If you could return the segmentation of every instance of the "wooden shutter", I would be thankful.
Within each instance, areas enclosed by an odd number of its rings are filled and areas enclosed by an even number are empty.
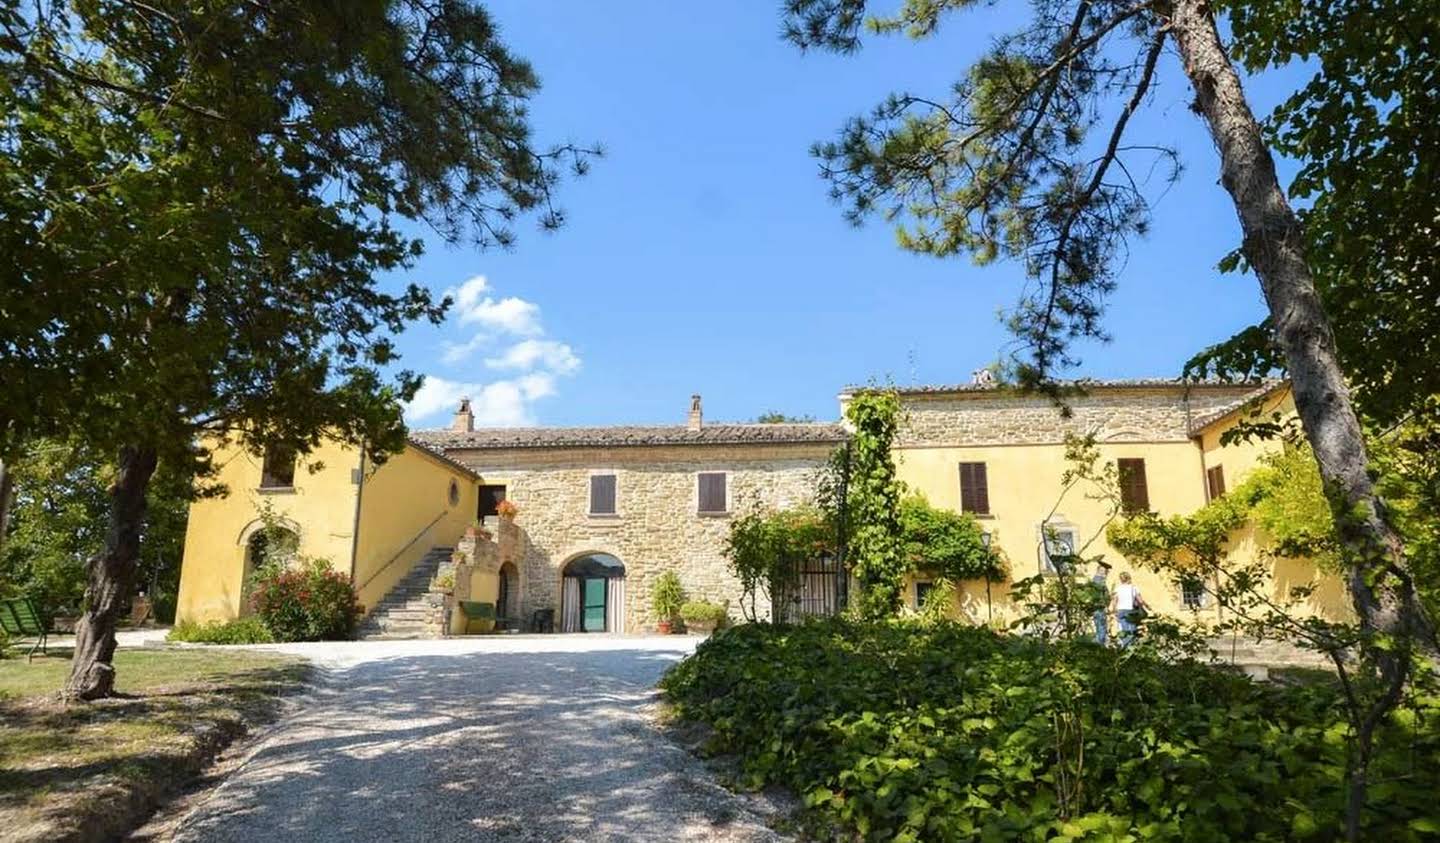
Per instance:
[[[603,475],[591,475],[590,480],[590,513],[596,515],[611,515],[616,514],[616,477],[613,473]]]
[[[990,514],[988,495],[987,465],[983,462],[962,462],[960,466],[961,498],[961,508],[963,512],[985,515]]]
[[[726,473],[712,472],[698,474],[698,511],[702,513],[722,513],[727,511],[726,498]]]
[[[1129,514],[1149,511],[1148,489],[1145,471],[1145,463],[1143,458],[1122,458],[1117,460],[1118,474],[1121,490],[1122,509]]]
[[[1226,491],[1223,467],[1218,465],[1207,469],[1207,483],[1210,499],[1214,500],[1224,495]]]

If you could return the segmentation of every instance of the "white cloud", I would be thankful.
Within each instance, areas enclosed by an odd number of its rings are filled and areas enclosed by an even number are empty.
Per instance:
[[[446,294],[454,299],[455,311],[461,324],[476,323],[493,330],[519,336],[537,336],[543,333],[540,323],[540,310],[537,304],[511,295],[500,299],[485,294],[491,290],[487,278],[476,275],[457,287],[446,290]]]
[[[514,344],[498,357],[485,358],[485,365],[493,369],[525,371],[540,368],[559,375],[569,375],[579,370],[581,362],[568,344],[555,341],[530,339]]]
[[[470,397],[476,425],[482,427],[503,427],[533,425],[535,420],[528,402],[554,393],[553,378],[548,385],[537,381],[531,382],[532,375],[515,380],[502,380],[485,384],[458,382],[430,375],[412,400],[405,408],[406,420],[413,423],[432,418],[438,419],[456,411],[461,397]]]
[[[489,343],[491,339],[487,334],[475,334],[470,340],[462,343],[443,342],[441,358],[445,363],[452,364],[461,362]]]

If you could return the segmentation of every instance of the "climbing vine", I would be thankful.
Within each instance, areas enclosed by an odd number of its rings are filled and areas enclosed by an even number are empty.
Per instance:
[[[899,607],[903,578],[909,566],[904,550],[901,523],[899,514],[902,485],[897,479],[892,454],[892,446],[898,427],[900,404],[895,391],[875,389],[857,392],[846,406],[845,414],[853,429],[849,450],[846,490],[847,560],[861,590],[854,609],[861,618],[878,619],[894,615]]]

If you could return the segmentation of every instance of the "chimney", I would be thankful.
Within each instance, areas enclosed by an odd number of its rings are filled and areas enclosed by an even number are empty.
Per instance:
[[[701,397],[698,393],[691,396],[691,404],[688,416],[687,427],[689,430],[696,431],[701,430],[703,417]]]
[[[470,399],[467,397],[461,399],[459,406],[452,423],[452,430],[456,432],[470,433],[474,431],[474,417],[470,407]]]

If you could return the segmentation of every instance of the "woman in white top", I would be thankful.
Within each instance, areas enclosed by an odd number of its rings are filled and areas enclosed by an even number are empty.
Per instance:
[[[1119,574],[1120,582],[1112,593],[1110,607],[1117,619],[1120,629],[1119,641],[1122,647],[1127,647],[1133,642],[1137,627],[1132,615],[1138,610],[1143,610],[1147,607],[1137,587],[1133,585],[1130,572],[1123,572]]]

